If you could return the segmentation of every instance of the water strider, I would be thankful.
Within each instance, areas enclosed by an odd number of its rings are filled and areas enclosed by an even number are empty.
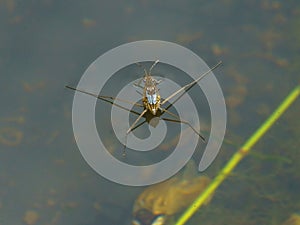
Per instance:
[[[142,78],[136,83],[134,85],[142,89],[143,89],[142,104],[137,103],[124,99],[117,98],[109,96],[98,95],[82,90],[72,87],[66,85],[66,88],[93,96],[104,101],[108,102],[121,108],[137,114],[139,116],[131,125],[126,132],[126,141],[127,143],[127,137],[129,133],[139,126],[135,126],[141,118],[144,117],[147,112],[150,112],[153,117],[159,117],[165,113],[176,119],[161,118],[161,119],[169,121],[182,123],[188,125],[205,143],[205,138],[187,121],[181,119],[175,114],[167,110],[172,104],[165,108],[162,107],[170,100],[180,93],[182,94],[178,97],[176,101],[186,92],[191,88],[198,82],[222,63],[221,61],[214,66],[195,80],[184,86],[166,98],[162,100],[159,91],[158,86],[161,81],[154,79],[151,75],[152,70],[159,61],[160,60],[156,60],[152,65],[148,72],[145,68],[144,71],[145,73],[143,78]],[[115,103],[114,101],[124,102],[140,107],[145,109],[140,113],[128,109]],[[124,145],[124,151],[126,148],[126,143]],[[141,85],[143,80],[144,86]]]

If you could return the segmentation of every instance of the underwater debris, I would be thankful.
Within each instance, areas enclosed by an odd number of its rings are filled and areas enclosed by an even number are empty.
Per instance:
[[[55,206],[56,202],[54,199],[48,199],[47,202],[47,206],[51,207]]]
[[[44,81],[40,81],[33,83],[26,82],[24,81],[22,85],[24,90],[24,91],[29,93],[34,92],[41,89],[44,89],[46,85],[46,82]]]
[[[26,224],[31,225],[37,224],[35,223],[38,221],[39,217],[38,213],[36,211],[32,210],[28,210],[27,212],[26,210],[25,216],[24,214],[23,220]]]
[[[222,47],[218,44],[213,44],[211,47],[212,53],[216,56],[220,56],[226,54],[228,51],[228,49],[224,47]]]
[[[192,203],[195,198],[205,189],[210,182],[210,178],[206,176],[196,176],[195,174],[196,168],[190,168],[196,166],[190,162],[189,162],[184,170],[183,174],[175,176],[161,183],[156,184],[151,186],[147,188],[139,195],[134,204],[133,211],[133,224],[147,225],[154,224],[164,224],[171,219],[175,215],[183,210]]]
[[[202,37],[202,33],[200,32],[196,32],[194,33],[184,33],[177,35],[176,40],[176,42],[187,45],[188,44],[189,44],[194,41],[198,40]]]
[[[23,132],[20,131],[15,128],[11,127],[5,127],[0,129],[0,143],[5,144],[3,145],[12,146],[10,147],[16,146],[20,144],[23,138]]]
[[[15,8],[16,8],[16,4],[14,0],[2,0],[4,1],[0,1],[0,7],[2,3],[3,4],[7,11],[11,13],[14,12]]]
[[[49,136],[47,141],[46,142],[48,145],[53,143],[57,138],[59,136],[60,132],[59,130],[56,130],[52,132]]]
[[[96,25],[96,21],[92,19],[88,18],[83,18],[81,22],[84,27],[86,28],[90,28],[95,26]]]
[[[282,225],[300,225],[300,215],[299,215],[295,213],[291,215],[290,216]]]
[[[13,122],[19,124],[24,124],[25,122],[26,121],[24,116],[13,116],[15,117],[10,117],[2,119],[1,121],[6,122]]]

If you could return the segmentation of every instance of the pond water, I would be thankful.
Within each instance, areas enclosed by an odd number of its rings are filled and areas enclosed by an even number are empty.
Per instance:
[[[106,180],[99,175],[86,163],[77,147],[72,130],[72,104],[74,93],[64,85],[76,86],[87,67],[98,57],[118,45],[137,40],[163,40],[177,43],[190,49],[198,55],[211,67],[222,59],[223,65],[214,72],[225,95],[228,117],[225,141],[217,158],[206,172],[213,179],[238,148],[264,121],[299,82],[300,63],[300,5],[298,1],[273,1],[269,0],[241,1],[226,0],[210,1],[147,1],[62,1],[48,0],[34,1],[0,0],[0,86],[1,90],[0,133],[0,224],[87,224],[130,224],[133,202],[144,188],[125,186]],[[219,188],[210,204],[194,216],[188,224],[268,224],[282,224],[291,214],[300,212],[299,151],[300,143],[299,100],[297,100],[266,134]],[[97,127],[103,141],[112,148],[114,156],[122,160],[122,145],[116,141],[109,128],[111,104],[98,101],[96,109]],[[170,124],[166,145],[147,155],[128,150],[127,162],[138,165],[150,164],[167,157],[171,153],[172,141],[179,131],[179,125]],[[101,91],[106,95],[115,96],[122,87],[132,81],[141,77],[143,70],[134,64],[118,72]],[[196,88],[191,90],[191,96],[197,97],[197,107],[201,112],[200,119],[204,127],[203,136],[208,135],[210,127],[210,113],[204,96],[195,96],[202,91]],[[187,76],[181,76],[181,71],[164,64],[159,64],[152,70],[160,76],[177,80],[182,86],[190,81]],[[134,130],[134,135],[147,135],[147,125]],[[204,144],[200,143],[193,159],[199,161]],[[147,68],[151,67],[151,62],[142,64]],[[132,115],[129,120],[134,121],[136,117]]]

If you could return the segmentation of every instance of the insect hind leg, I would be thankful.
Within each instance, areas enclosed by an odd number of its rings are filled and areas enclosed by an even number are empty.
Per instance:
[[[160,109],[164,114],[164,112],[168,114],[177,120],[171,119],[163,118],[163,120],[174,122],[177,122],[182,123],[187,125],[201,138],[204,143],[206,142],[205,137],[192,126],[188,121],[184,120],[183,120],[175,114],[163,108],[160,108]]]

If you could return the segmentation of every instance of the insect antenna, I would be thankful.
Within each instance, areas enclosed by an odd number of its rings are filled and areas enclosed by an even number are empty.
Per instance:
[[[151,72],[152,70],[159,61],[160,60],[156,60],[152,65],[149,70],[149,75],[151,75]]]
[[[142,68],[143,68],[145,74],[144,74],[143,78],[141,78],[138,82],[133,84],[133,85],[138,87],[142,89],[145,87],[141,86],[141,84],[142,80],[149,76],[151,76],[151,72],[152,70],[159,61],[160,60],[156,60],[152,65],[149,70],[149,72],[147,72],[147,70],[143,65],[138,62],[135,64],[138,66]]]

